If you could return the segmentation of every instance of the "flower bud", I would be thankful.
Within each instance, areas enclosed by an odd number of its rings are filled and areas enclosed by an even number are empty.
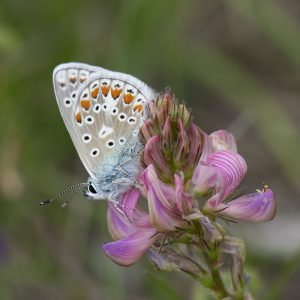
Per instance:
[[[174,179],[174,175],[182,171],[185,183],[192,177],[193,171],[197,165],[203,148],[204,140],[204,134],[195,124],[191,122],[191,113],[184,104],[179,104],[169,89],[157,97],[156,101],[149,102],[148,109],[148,118],[141,127],[141,138],[146,144],[144,153],[141,156],[142,165],[146,167],[152,164],[155,168],[160,179],[167,183],[172,183]],[[151,139],[155,137],[155,140]]]

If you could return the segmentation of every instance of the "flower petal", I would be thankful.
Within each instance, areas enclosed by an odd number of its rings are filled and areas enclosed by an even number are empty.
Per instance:
[[[188,130],[188,135],[190,142],[188,158],[188,162],[192,165],[194,171],[196,165],[197,165],[203,150],[205,138],[205,135],[199,127],[192,122]]]
[[[198,197],[204,194],[210,190],[215,184],[216,180],[216,171],[211,168],[202,164],[202,162],[207,160],[208,156],[212,154],[214,150],[213,149],[211,141],[208,135],[204,133],[204,144],[202,152],[199,163],[194,171],[193,176],[191,182],[192,189],[197,198]]]
[[[214,131],[210,136],[209,135],[214,151],[226,150],[230,150],[234,152],[237,152],[237,147],[235,139],[233,135],[229,132],[225,130]]]
[[[216,195],[206,202],[206,207],[210,206],[214,207],[224,200],[230,194],[235,190],[242,180],[247,170],[247,166],[245,160],[237,153],[227,150],[222,151],[218,151],[214,153],[208,157],[206,162],[202,162],[202,164],[212,167],[216,172],[217,176],[217,180],[215,186]]]
[[[170,171],[167,163],[161,149],[160,141],[160,137],[159,136],[155,136],[151,138],[150,138],[147,143],[144,150],[144,160],[147,166],[151,164],[153,164],[155,167],[164,177],[169,178],[170,176]]]
[[[204,145],[200,160],[200,162],[194,172],[192,180],[192,184],[194,192],[197,196],[204,194],[211,189],[214,185],[216,181],[216,172],[210,168],[202,164],[212,154],[217,151],[225,150],[229,150],[237,153],[237,148],[234,136],[230,133],[224,130],[220,130],[214,132],[208,136],[207,134],[204,134]]]
[[[263,221],[268,221],[273,219],[276,213],[276,204],[273,192],[271,189],[267,189],[264,191],[259,191],[255,193],[243,196],[224,205],[228,207],[224,209],[220,214],[227,217],[233,218],[237,220],[246,221],[258,222]]]
[[[181,119],[180,118],[178,122],[179,130],[178,134],[179,134],[178,138],[177,147],[175,155],[175,162],[177,161],[179,164],[184,158],[185,160],[189,152],[189,138],[187,134],[186,130]]]
[[[161,237],[154,228],[144,230],[138,230],[127,237],[117,241],[113,242],[107,243],[102,246],[105,253],[116,263],[123,266],[129,266],[136,262],[153,243],[157,239]]]
[[[180,227],[184,225],[185,221],[181,217],[180,213],[177,208],[176,203],[176,197],[175,192],[172,188],[161,182],[158,178],[153,165],[151,165],[142,173],[140,180],[144,186],[144,192],[148,201],[149,212],[151,220],[152,225],[159,231],[173,231],[176,227]]]
[[[129,221],[127,217],[120,212],[116,207],[114,203],[109,202],[108,205],[108,212],[107,217],[108,229],[110,233],[110,234],[114,240],[117,240],[125,237],[132,233],[136,229],[134,225]]]
[[[177,175],[175,175],[175,184],[176,202],[178,210],[181,212],[181,215],[187,215],[191,213],[192,209],[192,197],[185,193],[183,189],[183,182],[181,178]]]
[[[134,212],[138,201],[140,196],[140,190],[135,188],[132,188],[123,194],[118,206],[120,206],[119,207],[127,218],[132,222],[133,220]]]

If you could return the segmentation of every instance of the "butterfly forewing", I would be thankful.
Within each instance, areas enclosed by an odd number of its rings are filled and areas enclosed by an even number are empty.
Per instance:
[[[99,168],[104,168],[108,161],[119,161],[125,147],[131,147],[138,138],[138,132],[142,122],[146,109],[147,102],[155,98],[155,92],[145,84],[137,79],[129,75],[121,73],[109,71],[101,68],[89,66],[84,64],[72,63],[60,65],[56,68],[53,75],[55,92],[61,114],[75,146],[80,157],[91,177],[95,178]]]

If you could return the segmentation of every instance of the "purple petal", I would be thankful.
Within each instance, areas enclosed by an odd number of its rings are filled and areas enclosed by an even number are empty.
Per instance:
[[[144,185],[144,192],[148,201],[149,212],[151,220],[152,225],[159,231],[173,231],[177,227],[181,227],[185,225],[185,221],[181,217],[180,213],[176,205],[176,198],[175,191],[170,187],[160,181],[157,176],[154,168],[151,164],[142,174],[140,180]]]
[[[273,192],[271,189],[265,189],[265,191],[259,191],[255,193],[243,196],[224,205],[228,206],[220,213],[224,216],[236,219],[236,220],[257,222],[264,221],[268,221],[273,219],[276,213],[276,204]]]
[[[211,135],[204,134],[204,147],[201,155],[200,162],[194,172],[192,180],[193,189],[195,194],[201,195],[208,191],[215,185],[216,179],[216,175],[215,171],[210,168],[203,165],[202,162],[207,160],[210,155],[217,151],[225,150],[229,150],[237,153],[237,148],[234,136],[230,133],[224,130],[214,131]]]
[[[160,238],[160,236],[154,228],[146,230],[139,230],[133,233],[127,237],[117,241],[108,243],[102,246],[105,253],[116,263],[123,266],[129,266],[136,262],[153,243],[157,238]]]
[[[175,156],[175,160],[179,162],[183,160],[189,152],[189,138],[187,134],[186,130],[181,119],[178,121],[179,129],[179,134],[178,141],[177,152]]]
[[[108,225],[108,229],[113,239],[116,240],[123,238],[127,236],[136,230],[135,226],[129,221],[127,217],[120,212],[115,206],[115,204],[109,202],[108,207],[107,221]]]
[[[179,211],[180,211],[182,215],[187,215],[191,213],[192,209],[192,197],[185,193],[183,189],[183,182],[179,176],[177,175],[175,175],[175,185],[176,201],[177,207]]]
[[[234,152],[227,150],[222,151],[218,151],[214,153],[208,157],[206,162],[202,162],[207,166],[210,166],[215,170],[217,175],[217,179],[215,187],[216,195],[212,199],[207,201],[206,206],[209,207],[209,206],[213,207],[221,202],[229,195],[235,190],[242,180],[247,170],[247,166],[245,160],[238,154]],[[215,199],[217,195],[217,202]]]
[[[204,133],[204,144],[203,149],[200,160],[203,161],[205,161],[208,157],[209,156],[214,152],[214,150],[211,140],[210,136],[208,136],[208,135]]]
[[[208,191],[215,185],[216,179],[216,171],[211,168],[202,164],[202,162],[207,160],[208,156],[212,154],[214,150],[213,149],[211,141],[208,135],[204,133],[204,145],[202,153],[200,159],[199,163],[196,168],[193,174],[192,180],[191,181],[191,185],[194,193],[198,196],[204,194]]]
[[[151,138],[150,138],[147,143],[145,147],[144,154],[144,160],[147,166],[151,164],[152,164],[166,176],[169,177],[170,173],[169,168],[161,149],[160,141],[160,137],[159,136],[155,136]]]
[[[119,204],[119,208],[123,211],[124,215],[132,222],[133,221],[133,217],[137,202],[138,202],[140,195],[140,190],[135,188],[132,188],[123,194]]]
[[[188,158],[189,163],[193,164],[193,167],[195,167],[195,164],[198,163],[201,154],[203,150],[204,145],[205,135],[199,127],[192,122],[190,125],[188,132],[188,136],[190,141],[190,144]]]
[[[232,152],[237,152],[237,147],[235,139],[233,135],[225,130],[214,131],[210,136],[210,138],[214,151],[227,150],[234,151]]]

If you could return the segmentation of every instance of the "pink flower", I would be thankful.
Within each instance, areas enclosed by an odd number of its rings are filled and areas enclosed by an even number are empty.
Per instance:
[[[140,195],[139,189],[131,189],[124,194],[120,203],[123,209],[123,213],[117,208],[113,204],[109,204],[108,215],[108,225],[111,236],[117,241],[109,243],[103,245],[104,251],[112,260],[121,265],[128,266],[132,264],[141,257],[150,246],[157,240],[162,239],[162,233],[172,232],[188,226],[188,221],[182,217],[191,212],[192,206],[192,198],[183,191],[183,183],[179,176],[175,175],[175,187],[170,186],[159,180],[157,175],[153,166],[149,165],[141,175],[140,181],[143,185],[143,190],[148,202],[149,214],[135,206]]]
[[[114,203],[109,203],[108,212],[108,227],[111,235],[115,241],[113,242],[107,243],[102,246],[105,253],[116,263],[125,266],[129,266],[139,259],[150,246],[154,243],[156,239],[160,238],[161,236],[151,224],[149,215],[140,209],[132,209],[131,220],[116,207]],[[122,196],[122,204],[131,203],[136,203],[140,195],[139,190],[133,189],[128,191]],[[126,206],[126,210],[129,210],[129,206]]]
[[[271,220],[275,216],[276,210],[274,195],[272,191],[268,188],[262,190],[250,195],[246,195],[232,201],[226,203],[226,198],[234,192],[240,184],[247,170],[247,166],[245,161],[236,151],[236,144],[232,135],[224,131],[218,131],[206,137],[206,142],[199,164],[194,173],[192,184],[194,193],[200,195],[210,191],[212,194],[208,199],[204,207],[204,211],[208,212],[212,212],[220,216],[231,218],[237,220],[258,222]]]
[[[229,201],[245,176],[247,169],[246,163],[242,156],[238,154],[235,140],[232,134],[224,130],[217,131],[209,135],[201,131],[191,120],[190,112],[182,105],[178,105],[171,93],[167,90],[156,101],[150,103],[148,109],[149,117],[141,127],[141,136],[146,145],[141,155],[141,161],[144,168],[141,173],[139,179],[140,189],[133,188],[124,193],[117,207],[110,203],[108,210],[108,226],[112,237],[115,241],[103,245],[104,251],[112,260],[121,265],[128,266],[136,261],[151,247],[157,252],[162,245],[163,236],[175,236],[180,232],[197,232],[201,228],[202,238],[206,245],[216,246],[224,237],[224,232],[215,222],[216,216],[230,220],[238,220],[258,222],[271,220],[274,216],[276,211],[275,199],[272,191],[267,186],[253,194],[243,196],[237,199]],[[146,198],[148,210],[139,209],[138,204],[141,194]],[[191,240],[199,239],[198,235]],[[200,197],[204,202],[199,201]]]
[[[154,169],[153,165],[149,165],[142,174],[140,180],[144,188],[144,193],[148,201],[149,213],[152,225],[159,231],[166,232],[173,231],[181,227],[186,227],[186,221],[181,217],[189,210],[191,210],[191,199],[188,195],[184,193],[181,179],[177,176],[175,176],[175,188],[160,181]]]
[[[208,166],[207,166],[201,162],[206,161],[208,157],[212,154],[217,151],[227,150],[231,150],[233,152],[237,152],[237,148],[235,140],[232,134],[224,130],[213,132],[213,133],[209,135],[205,135],[205,139],[203,151],[200,158],[200,162],[195,170],[191,181],[191,185],[193,189],[193,193],[197,196],[205,195],[208,192],[213,188],[216,181],[216,173]]]

